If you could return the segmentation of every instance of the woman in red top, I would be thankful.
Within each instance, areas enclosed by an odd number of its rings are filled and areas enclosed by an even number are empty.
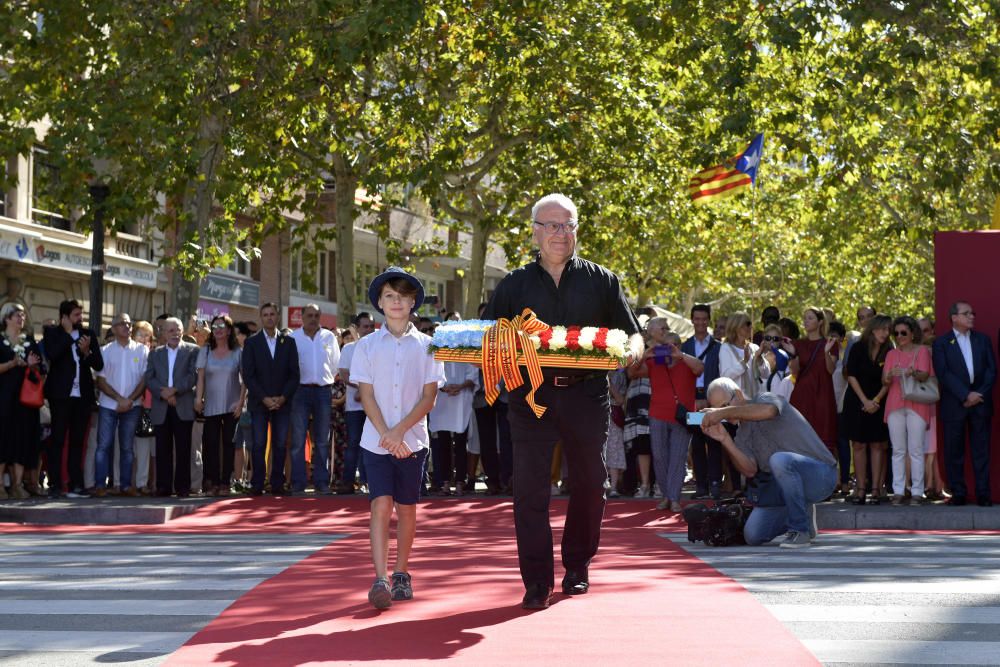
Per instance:
[[[795,356],[788,364],[795,376],[795,385],[789,401],[807,420],[830,451],[837,454],[837,408],[832,378],[836,365],[838,349],[834,340],[826,338],[828,323],[822,310],[811,306],[803,313],[803,327],[807,337],[795,342]]]
[[[647,369],[652,392],[649,411],[650,439],[654,467],[659,485],[663,493],[663,499],[658,505],[658,509],[669,509],[674,512],[681,511],[680,499],[691,434],[685,423],[678,423],[676,415],[680,404],[687,410],[695,410],[696,381],[704,369],[704,363],[696,357],[685,354],[680,349],[681,340],[677,334],[669,331],[665,318],[654,318],[646,326],[653,344],[645,353],[644,361]]]

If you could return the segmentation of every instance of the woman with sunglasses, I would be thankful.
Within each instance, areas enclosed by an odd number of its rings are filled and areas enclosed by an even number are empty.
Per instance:
[[[934,408],[933,404],[919,403],[903,399],[902,378],[911,376],[921,382],[934,375],[930,352],[927,347],[920,345],[922,337],[921,331],[915,319],[906,315],[895,319],[892,329],[896,342],[896,349],[889,350],[883,370],[883,384],[889,388],[885,404],[885,420],[888,425],[892,448],[893,491],[892,505],[905,504],[904,494],[906,477],[906,457],[909,456],[912,499],[919,504],[923,504],[925,435],[930,424]]]
[[[211,336],[208,340],[208,344],[201,348],[196,364],[197,380],[194,409],[205,416],[202,443],[204,467],[204,491],[206,495],[229,495],[234,463],[234,439],[236,427],[245,403],[246,389],[241,378],[241,351],[232,320],[226,315],[217,315],[211,321]]]
[[[889,436],[885,422],[883,401],[889,389],[882,384],[882,374],[886,358],[891,348],[890,335],[891,318],[885,315],[876,315],[868,321],[859,341],[851,347],[846,364],[849,389],[844,398],[843,419],[852,445],[857,484],[852,504],[865,505],[869,469],[868,462],[870,451],[871,463],[871,483],[872,495],[871,504],[880,504],[886,473],[885,459]]]

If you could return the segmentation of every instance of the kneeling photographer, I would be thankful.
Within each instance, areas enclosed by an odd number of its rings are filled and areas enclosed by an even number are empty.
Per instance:
[[[748,545],[758,545],[780,538],[779,546],[787,548],[807,547],[816,535],[814,504],[830,496],[837,483],[836,461],[801,413],[780,396],[765,392],[748,402],[732,379],[722,377],[712,382],[706,392],[710,407],[705,410],[701,427],[706,435],[720,441],[736,467],[751,480],[751,499],[756,504],[744,528],[744,537]],[[729,434],[722,421],[739,426],[734,440]]]

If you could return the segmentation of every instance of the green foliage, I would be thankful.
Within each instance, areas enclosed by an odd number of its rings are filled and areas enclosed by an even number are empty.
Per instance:
[[[170,261],[194,274],[230,260],[235,248],[250,248],[288,224],[280,212],[297,207],[306,217],[293,231],[293,246],[306,248],[328,237],[338,240],[338,304],[345,314],[353,313],[353,192],[359,185],[380,196],[377,230],[397,260],[446,250],[391,241],[384,208],[424,196],[438,220],[474,233],[467,305],[480,301],[486,244],[498,241],[514,266],[531,255],[528,208],[544,192],[564,191],[581,206],[580,251],[620,272],[632,296],[684,311],[696,300],[728,300],[721,309],[758,308],[770,301],[793,313],[809,302],[829,306],[843,317],[868,301],[888,312],[922,314],[933,304],[933,233],[938,230],[984,228],[1000,185],[1000,15],[991,0],[890,3],[785,0],[721,5],[697,0],[433,0],[291,0],[284,2],[33,0],[0,7],[0,49],[8,64],[0,91],[0,150],[24,151],[33,141],[24,124],[48,116],[54,124],[45,142],[64,163],[66,201],[83,201],[95,157],[112,164],[110,210],[122,222],[156,211],[155,192],[168,198],[164,227],[180,225],[183,241]],[[685,190],[691,174],[736,154],[760,130],[767,134],[758,191],[706,207],[692,207]],[[46,18],[39,32],[35,12]]]

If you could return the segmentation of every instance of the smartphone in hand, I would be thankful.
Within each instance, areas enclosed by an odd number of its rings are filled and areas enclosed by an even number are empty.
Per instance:
[[[704,417],[705,413],[701,412],[688,412],[686,421],[687,425],[696,426],[701,425]]]

